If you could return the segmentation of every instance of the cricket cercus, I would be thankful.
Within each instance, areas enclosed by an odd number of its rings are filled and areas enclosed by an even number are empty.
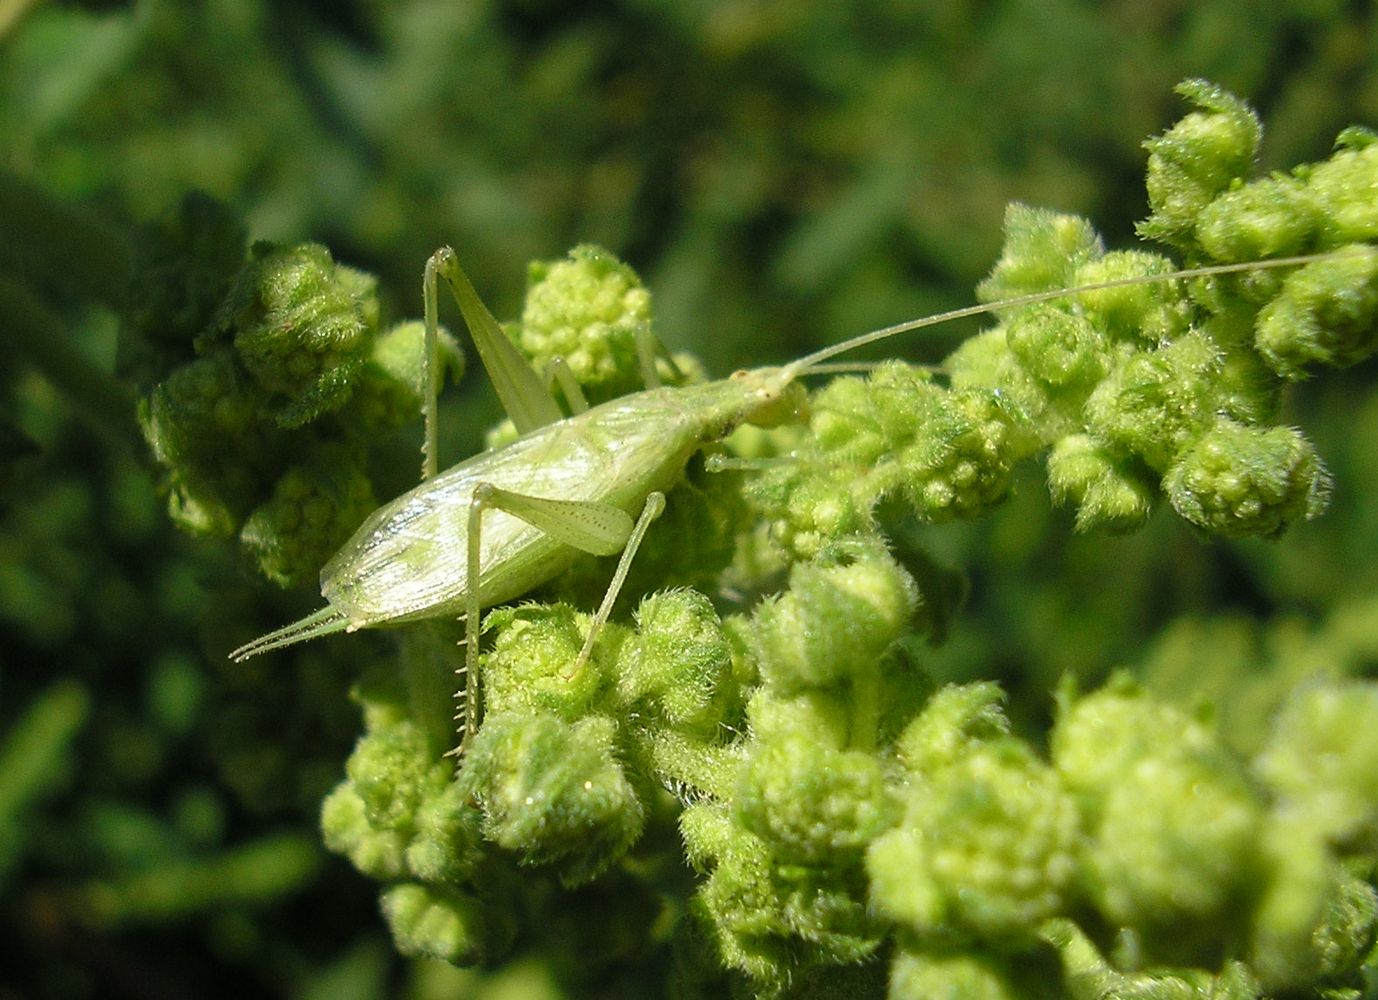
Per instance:
[[[442,248],[427,261],[423,284],[426,338],[425,463],[421,484],[374,511],[321,571],[321,589],[327,607],[238,648],[231,655],[236,661],[327,634],[439,617],[465,618],[464,706],[458,752],[462,753],[477,727],[479,625],[483,609],[514,599],[557,575],[580,553],[622,556],[569,676],[583,668],[641,541],[693,453],[746,423],[769,426],[798,417],[805,396],[797,381],[841,353],[909,331],[960,318],[1115,287],[1305,263],[1328,254],[1195,268],[1041,292],[949,311],[867,333],[783,365],[739,371],[727,379],[684,387],[660,386],[655,376],[653,340],[638,345],[647,388],[589,409],[572,378],[559,378],[573,415],[565,416],[551,393],[481,301],[450,248]],[[438,277],[450,285],[489,376],[520,436],[508,445],[478,454],[438,474],[436,461],[437,325]]]

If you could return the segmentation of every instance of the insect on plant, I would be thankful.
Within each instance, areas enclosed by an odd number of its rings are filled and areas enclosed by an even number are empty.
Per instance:
[[[478,725],[478,633],[483,609],[509,601],[552,579],[581,553],[622,556],[568,677],[583,669],[640,544],[692,455],[745,423],[768,427],[800,417],[805,397],[799,378],[826,370],[825,362],[853,349],[947,321],[1111,288],[1301,264],[1333,254],[1318,254],[1203,267],[1119,279],[1007,298],[896,324],[835,344],[783,365],[739,371],[727,379],[683,387],[660,386],[655,373],[656,344],[646,337],[637,345],[646,388],[590,409],[567,371],[553,370],[572,415],[565,416],[551,392],[484,306],[449,247],[430,257],[424,271],[425,347],[425,436],[422,483],[374,511],[320,572],[325,608],[242,646],[230,655],[237,661],[295,643],[338,632],[452,616],[465,619],[464,697],[458,752],[462,754]],[[451,288],[494,388],[520,436],[514,441],[438,472],[436,413],[438,382],[438,281],[442,277]]]

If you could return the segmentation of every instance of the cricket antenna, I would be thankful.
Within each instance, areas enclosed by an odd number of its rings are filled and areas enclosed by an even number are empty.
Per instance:
[[[1157,274],[1134,276],[1028,294],[959,308],[885,327],[821,349],[784,366],[784,371],[792,377],[807,374],[817,369],[820,364],[842,353],[903,333],[934,326],[955,320],[1077,295],[1083,293],[1158,282],[1294,266],[1336,257],[1345,250],[1323,252],[1257,261],[1204,266]]]

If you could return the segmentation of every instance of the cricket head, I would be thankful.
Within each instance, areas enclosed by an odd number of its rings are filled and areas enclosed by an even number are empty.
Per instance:
[[[743,401],[741,420],[756,426],[770,428],[789,423],[800,423],[806,421],[809,415],[807,390],[796,379],[797,373],[793,366],[782,366],[737,371],[730,378],[730,382],[740,391]]]

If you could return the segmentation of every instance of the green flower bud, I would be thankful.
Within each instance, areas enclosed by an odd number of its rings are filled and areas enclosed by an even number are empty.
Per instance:
[[[840,379],[817,396],[813,422],[820,451],[830,461],[833,476],[864,482],[864,490],[874,499],[899,488],[921,516],[932,521],[971,515],[1002,498],[1008,489],[1010,466],[1034,445],[1024,421],[997,390],[974,388],[947,390],[933,383],[930,374],[897,362],[880,365],[868,380]],[[842,468],[846,462],[860,467],[849,475]]]
[[[1170,706],[1146,697],[1133,683],[1123,678],[1063,709],[1051,736],[1053,760],[1067,787],[1078,795],[1091,837],[1084,850],[1084,882],[1097,908],[1111,921],[1152,931],[1163,929],[1160,944],[1181,948],[1190,937],[1172,929],[1176,922],[1217,920],[1240,898],[1257,869],[1264,805],[1237,761],[1227,753],[1209,729]]]
[[[1364,681],[1329,682],[1300,689],[1285,704],[1266,748],[1255,763],[1258,773],[1280,799],[1284,810],[1336,842],[1378,843],[1378,752],[1378,684]]]
[[[1371,242],[1378,239],[1378,214],[1374,210],[1374,193],[1378,186],[1378,134],[1364,128],[1350,127],[1341,132],[1336,141],[1337,151],[1329,160],[1311,167],[1306,177],[1309,189],[1316,200],[1321,216],[1320,226],[1323,245],[1333,247],[1355,242]]]
[[[346,764],[346,772],[350,785],[362,803],[366,819],[374,829],[395,830],[410,836],[419,809],[424,801],[441,794],[451,780],[449,764],[435,758],[426,735],[419,727],[409,721],[401,721],[389,727],[372,731],[359,741]]]
[[[424,384],[424,322],[412,321],[399,324],[376,338],[349,405],[349,421],[366,427],[397,426],[415,419],[422,409],[426,388]],[[464,356],[455,339],[446,331],[438,330],[439,384],[443,386],[446,377],[456,383],[464,372]]]
[[[1245,340],[1232,344],[1219,338],[1219,327],[1208,324],[1203,327],[1203,332],[1223,348],[1223,365],[1217,387],[1219,414],[1245,424],[1260,424],[1270,422],[1275,416],[1281,394],[1282,385],[1273,372],[1248,342],[1252,337],[1252,322],[1249,323]]]
[[[566,604],[501,607],[485,616],[485,630],[494,634],[491,650],[484,659],[483,672],[485,711],[495,715],[510,712],[552,712],[565,720],[574,720],[586,714],[605,687],[604,655],[606,650],[615,650],[627,633],[625,629],[612,623],[603,627],[590,660],[577,673],[572,670],[586,637],[591,618]]]
[[[1315,363],[1344,368],[1370,357],[1378,348],[1378,248],[1354,248],[1339,256],[1307,264],[1284,279],[1281,293],[1260,311],[1254,342],[1265,360],[1283,377],[1297,379],[1304,377],[1306,367]]]
[[[1180,294],[1173,282],[1160,281],[1095,290],[1079,294],[1075,300],[1095,328],[1115,339],[1136,342],[1162,343],[1180,335],[1187,326],[1187,314]],[[1170,273],[1177,266],[1167,257],[1143,251],[1114,251],[1083,264],[1076,269],[1070,284],[1081,286]]]
[[[264,575],[283,586],[293,586],[316,578],[321,568],[377,505],[370,482],[358,464],[359,458],[344,447],[326,447],[313,454],[308,464],[291,467],[278,481],[270,499],[250,513],[241,530],[240,540],[253,556]]]
[[[1163,479],[1163,488],[1173,506],[1183,518],[1210,532],[1228,536],[1278,536],[1297,520],[1314,518],[1324,510],[1329,494],[1329,478],[1312,445],[1299,431],[1283,427],[1265,428],[1247,427],[1223,418],[1179,455]]]
[[[1169,927],[1185,920],[1215,919],[1248,885],[1255,868],[1264,806],[1240,769],[1221,753],[1198,755],[1180,753],[1172,741],[1139,758],[1119,774],[1115,784],[1103,790],[1099,816],[1085,860],[1089,892],[1097,907],[1111,921],[1132,926],[1155,925]]]
[[[834,864],[844,852],[858,852],[897,818],[883,778],[880,761],[871,754],[832,749],[819,743],[809,732],[803,730],[759,740],[739,775],[734,803],[737,821],[745,828],[763,839],[779,857],[804,863]]]
[[[1107,961],[1082,930],[1070,920],[1060,918],[1045,922],[1039,933],[1057,950],[1063,966],[1063,989],[1058,995],[1074,1000],[1262,1000],[1263,992],[1247,966],[1237,961],[1226,962],[1217,976],[1204,969],[1151,967],[1140,971],[1124,971]]]
[[[1104,335],[1084,316],[1044,302],[1020,311],[1007,322],[1004,328],[1009,348],[1030,375],[1052,389],[1088,389],[1102,378],[1109,364],[1109,350]]]
[[[1013,464],[1031,450],[1029,436],[1021,418],[1007,405],[998,391],[970,389],[950,391],[941,405],[934,405],[930,418],[917,425],[918,436],[912,445],[901,449],[897,457],[905,497],[923,519],[938,523],[953,517],[973,518],[1003,500],[1009,492]]]
[[[729,806],[719,802],[705,801],[688,804],[680,814],[678,822],[688,863],[700,872],[707,872],[717,860],[725,856],[739,836]],[[753,837],[752,842],[759,844],[764,851],[764,843]]]
[[[413,824],[415,834],[405,850],[406,865],[412,877],[426,883],[455,885],[469,879],[482,856],[480,812],[466,800],[456,781],[447,781],[443,788],[425,800],[416,813]]]
[[[1321,218],[1315,196],[1307,186],[1295,178],[1276,176],[1255,181],[1222,194],[1202,209],[1196,223],[1196,239],[1211,258],[1224,262],[1248,261],[1302,253],[1310,247]]]
[[[1161,348],[1134,354],[1115,368],[1090,396],[1085,411],[1087,426],[1094,436],[1142,458],[1151,468],[1164,472],[1182,449],[1211,426],[1215,418],[1215,391],[1222,365],[1220,349],[1199,334],[1189,334]]]
[[[1007,208],[1004,221],[1005,238],[1001,256],[989,276],[978,285],[976,292],[979,302],[989,302],[1069,286],[1077,268],[1104,253],[1101,240],[1089,222],[1079,217],[1031,207],[1012,202]]]
[[[636,615],[637,635],[622,645],[615,670],[619,697],[625,704],[648,703],[656,714],[674,727],[711,735],[723,718],[733,670],[732,648],[709,598],[692,589],[654,594],[643,601]]]
[[[1328,901],[1321,921],[1311,938],[1315,962],[1314,980],[1343,981],[1372,965],[1373,949],[1378,940],[1378,891],[1367,881],[1348,872],[1341,872],[1335,891]]]
[[[1004,403],[1009,413],[1017,413],[1042,437],[1051,437],[1063,431],[1064,419],[1050,409],[1050,389],[1026,369],[1019,356],[1012,350],[1006,326],[999,326],[968,338],[943,361],[942,367],[949,372],[949,383],[952,390],[975,389],[997,394]],[[1073,392],[1078,411],[1082,401]],[[1031,435],[1028,444],[1033,447]]]
[[[771,528],[773,536],[800,559],[814,559],[830,544],[852,535],[874,535],[877,529],[872,512],[878,493],[871,479],[844,466],[825,465],[806,458],[786,468],[770,470],[749,488],[768,511],[775,515]]]
[[[800,973],[802,956],[822,965],[854,963],[873,955],[883,939],[883,927],[869,914],[862,898],[864,883],[859,872],[836,867],[821,869],[777,862],[761,839],[737,828],[728,849],[694,898],[694,908],[710,929],[724,963],[749,975],[759,989],[777,990]]]
[[[369,820],[367,805],[352,784],[347,781],[337,786],[322,803],[321,827],[324,844],[329,850],[347,857],[361,873],[381,881],[392,881],[405,877],[408,870],[405,853],[409,837],[408,832],[375,827]]]
[[[1173,706],[1149,697],[1128,675],[1118,674],[1099,690],[1074,700],[1068,691],[1059,692],[1059,714],[1050,738],[1052,759],[1068,787],[1082,795],[1085,807],[1094,815],[1102,798],[1139,760],[1171,747],[1174,753],[1199,754],[1214,752],[1218,745],[1214,734],[1202,723]]]
[[[926,773],[924,782],[912,786],[906,813],[899,826],[875,839],[866,855],[873,904],[884,914],[903,923],[918,934],[938,935],[955,926],[985,938],[1016,940],[1030,934],[1036,923],[1061,911],[1077,870],[1075,854],[1080,834],[1080,816],[1072,797],[1065,791],[1055,770],[1037,760],[1029,746],[1010,737],[976,744],[941,770]]]
[[[944,770],[966,755],[974,742],[1002,739],[1009,734],[1010,724],[1002,709],[1004,695],[996,683],[981,682],[962,685],[949,685],[936,691],[918,716],[908,725],[896,742],[896,753],[909,774],[919,778]]]
[[[252,248],[252,257],[217,319],[217,329],[231,335],[243,364],[272,398],[277,423],[284,427],[296,427],[343,406],[348,400],[371,345],[371,334],[377,325],[376,281],[370,276],[335,264],[325,247],[311,243],[282,248],[261,242]]]
[[[1249,962],[1262,982],[1273,992],[1303,987],[1321,980],[1335,981],[1357,970],[1374,941],[1376,896],[1373,888],[1338,865],[1317,830],[1308,825],[1306,816],[1284,815],[1271,817],[1262,834],[1262,868],[1264,879],[1253,916]]]
[[[971,952],[931,952],[905,949],[898,952],[892,962],[888,997],[892,1000],[1015,1000],[1025,1000],[1031,995],[1011,978],[1001,962],[989,955]]]
[[[869,379],[846,377],[832,380],[814,396],[809,424],[820,450],[830,461],[854,463],[858,466],[874,465],[890,451],[893,443],[876,407],[877,402]],[[914,372],[912,378],[923,383],[930,380],[925,373]]]
[[[789,590],[776,600],[762,604],[753,617],[756,652],[763,680],[781,694],[842,683],[859,671],[868,670],[908,628],[916,607],[917,591],[914,582],[877,540],[852,539],[828,549],[815,561],[796,565],[791,572]]]
[[[436,959],[460,966],[476,965],[504,950],[493,939],[499,936],[485,907],[474,897],[452,889],[414,884],[401,884],[390,889],[382,895],[382,910],[399,953],[408,957]]]
[[[1261,126],[1255,114],[1245,103],[1223,89],[1202,80],[1187,80],[1177,86],[1176,91],[1201,110],[1187,115],[1166,132],[1143,143],[1149,152],[1147,186],[1152,216],[1138,227],[1141,235],[1182,247],[1188,246],[1200,213],[1214,198],[1251,170],[1261,137]]]
[[[649,331],[652,324],[651,297],[633,270],[602,248],[586,244],[574,248],[565,261],[533,262],[528,269],[528,287],[517,343],[538,371],[544,371],[554,357],[564,358],[576,380],[597,400],[643,388],[636,343],[637,331]]]
[[[591,715],[571,725],[549,714],[529,715],[510,712],[485,717],[459,775],[462,787],[482,808],[484,836],[513,852],[526,864],[554,864],[563,883],[571,887],[591,880],[622,856],[641,835],[646,811],[615,757],[615,724],[606,718]]]
[[[817,744],[838,750],[845,749],[849,744],[852,716],[851,691],[843,687],[831,689],[804,689],[802,693],[791,696],[781,696],[774,686],[760,686],[747,704],[747,714],[750,732],[760,741],[767,742],[779,739],[789,739],[798,734],[808,734]]]
[[[1063,436],[1054,446],[1047,457],[1047,472],[1050,494],[1057,504],[1070,503],[1076,507],[1076,528],[1079,532],[1101,527],[1113,532],[1127,532],[1138,528],[1148,519],[1158,495],[1154,478],[1142,464],[1121,455],[1083,434]]]
[[[230,535],[237,529],[246,507],[259,490],[260,467],[271,448],[270,433],[257,423],[262,395],[240,371],[229,350],[215,350],[178,368],[139,404],[139,418],[145,437],[157,461],[166,469],[170,487],[169,508],[173,520],[188,530],[203,534]],[[225,449],[232,448],[237,460],[225,461]]]

